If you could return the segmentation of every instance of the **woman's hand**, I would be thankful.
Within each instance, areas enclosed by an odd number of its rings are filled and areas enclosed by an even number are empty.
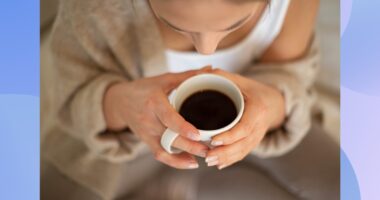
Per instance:
[[[198,130],[192,125],[184,120],[175,110],[170,104],[168,100],[168,94],[182,82],[191,76],[210,71],[211,67],[207,67],[200,70],[194,70],[176,74],[170,73],[150,78],[146,78],[128,82],[117,83],[110,86],[106,92],[103,103],[105,119],[109,130],[122,130],[128,127],[135,134],[148,145],[154,154],[156,159],[172,167],[183,169],[197,168],[198,164],[196,160],[191,154],[205,157],[208,147],[199,142],[200,136]],[[169,154],[160,146],[160,137],[167,127],[180,134],[172,145],[175,147],[186,152],[179,154]]]
[[[282,94],[276,89],[264,84],[251,79],[246,78],[237,74],[233,74],[217,69],[213,73],[226,77],[238,85],[242,92],[245,100],[245,109],[242,117],[239,123],[230,130],[216,136],[212,139],[211,144],[217,147],[208,151],[206,161],[209,167],[217,165],[219,169],[221,169],[241,160],[253,150],[261,141],[268,130],[279,126],[284,119],[285,113],[285,103]]]

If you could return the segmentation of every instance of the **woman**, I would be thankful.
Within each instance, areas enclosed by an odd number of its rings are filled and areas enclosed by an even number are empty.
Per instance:
[[[60,9],[48,42],[50,62],[42,85],[51,87],[43,91],[43,101],[47,107],[43,109],[42,146],[44,164],[46,171],[43,175],[46,185],[42,187],[42,197],[57,199],[51,189],[59,187],[71,193],[66,199],[115,199],[135,195],[147,200],[149,187],[142,187],[163,167],[152,159],[151,154],[157,160],[171,167],[181,169],[194,169],[200,167],[195,156],[203,157],[209,167],[225,168],[244,159],[253,166],[248,168],[248,178],[260,167],[282,186],[267,184],[274,193],[265,193],[265,189],[251,191],[250,198],[287,199],[303,198],[320,199],[334,199],[339,197],[338,188],[339,168],[338,148],[326,138],[309,131],[311,123],[310,112],[313,100],[312,86],[318,66],[318,55],[313,34],[318,5],[318,1],[286,0],[271,1],[259,0],[124,0],[101,0],[81,1],[67,0],[61,2]],[[245,95],[246,107],[241,121],[232,129],[213,138],[212,143],[218,147],[211,149],[200,143],[198,130],[183,119],[170,105],[167,99],[168,93],[186,79],[199,73],[215,73],[234,81]],[[172,145],[184,151],[180,154],[168,154],[160,145],[160,136],[167,127],[181,134]],[[164,177],[173,177],[185,182],[210,169],[203,167],[194,173],[180,172],[168,168]],[[166,178],[162,178],[158,183],[151,182],[150,187],[156,184],[171,191],[177,192]],[[181,194],[170,194],[172,199],[185,199],[184,194],[190,190],[186,187]],[[202,189],[196,192],[201,200],[210,189]],[[325,165],[309,161],[312,157],[324,159]],[[323,145],[325,150],[315,153],[315,148]],[[157,195],[164,193],[162,189],[152,193]],[[210,180],[198,180],[199,185]],[[203,67],[210,64],[214,69]]]

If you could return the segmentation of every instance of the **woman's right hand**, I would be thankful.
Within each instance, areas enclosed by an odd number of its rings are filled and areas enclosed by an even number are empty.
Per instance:
[[[139,79],[134,81],[116,83],[110,86],[107,90],[103,101],[104,115],[109,130],[122,130],[128,127],[137,136],[149,146],[156,159],[170,166],[181,169],[188,169],[197,168],[198,164],[193,155],[204,157],[208,150],[207,146],[199,142],[200,138],[198,130],[192,125],[182,118],[169,102],[168,97],[169,93],[181,83],[188,78],[195,75],[211,71],[211,67],[207,67],[199,70],[194,70],[181,73],[169,73],[155,77]],[[169,154],[161,147],[160,140],[161,136],[167,127],[168,128],[178,133],[179,135],[173,144],[174,147],[185,151],[179,154]]]

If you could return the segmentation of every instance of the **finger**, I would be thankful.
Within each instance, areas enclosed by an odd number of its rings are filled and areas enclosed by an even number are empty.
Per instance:
[[[174,168],[181,169],[195,169],[199,167],[199,165],[196,160],[193,156],[185,152],[178,154],[170,154],[163,150],[161,150],[155,153],[155,159],[161,162]]]
[[[191,155],[185,152],[178,154],[170,154],[164,150],[161,146],[160,141],[160,137],[148,135],[146,134],[140,134],[141,138],[148,146],[154,154],[155,159],[165,164],[178,169],[194,169],[199,167],[199,166],[195,158]]]
[[[245,145],[245,148],[243,148],[240,150],[231,151],[227,158],[223,159],[220,160],[222,160],[218,165],[218,169],[220,170],[225,168],[244,159],[260,142],[262,140],[262,136],[260,136],[265,134],[256,134],[248,137],[246,140],[249,144],[250,145]]]
[[[205,145],[201,143],[193,141],[181,136],[178,136],[173,143],[173,147],[180,149],[189,153],[195,155],[202,157],[206,157],[207,152],[209,148]]]
[[[229,160],[225,163],[221,164],[217,166],[219,170],[221,170],[234,164],[241,161],[242,160],[243,160],[246,155],[243,155],[243,157],[240,153],[236,153],[232,155],[230,155]]]
[[[167,98],[164,95],[160,97],[157,97],[157,99],[161,99],[160,103],[156,103],[156,109],[155,111],[157,116],[164,126],[181,135],[185,137],[195,141],[199,141],[200,140],[200,136],[198,130],[191,124],[186,121],[170,104]]]
[[[212,70],[213,70],[211,65],[207,65],[203,67],[199,70],[206,72],[212,72]]]
[[[237,124],[230,130],[213,137],[211,143],[213,146],[228,145],[236,142],[250,135],[253,131],[259,113],[255,112],[256,110],[255,106],[249,103],[246,103],[245,112],[244,112],[242,117],[238,124]]]
[[[224,77],[230,80],[236,84],[240,89],[244,90],[246,83],[249,84],[250,84],[254,83],[253,79],[249,79],[250,81],[249,83],[245,81],[249,80],[248,79],[238,74],[231,73],[220,69],[215,69],[211,72],[213,73]]]
[[[189,78],[196,75],[204,73],[211,72],[212,70],[211,66],[206,66],[200,69],[192,70],[191,70],[179,73],[170,73],[163,75],[163,77],[162,78],[166,80],[165,83],[164,89],[166,93],[171,91],[171,90],[175,88],[184,81]]]
[[[255,133],[233,144],[225,146],[218,147],[209,151],[206,159],[207,161],[207,158],[217,160],[217,162],[210,163],[210,165],[208,161],[208,166],[211,166],[218,165],[218,168],[221,169],[231,165],[232,164],[242,160],[245,157],[258,145],[263,138],[265,134],[266,131],[264,129],[260,129]]]
[[[238,154],[243,158],[248,152],[248,148],[249,148],[247,139],[243,139],[233,144],[224,146],[217,147],[208,151],[206,159],[206,162],[208,166],[213,166],[217,165],[220,166],[231,163],[233,161],[231,156],[237,154]]]
[[[217,68],[213,70],[212,69],[212,73],[223,76],[229,79],[234,80],[238,78],[236,74],[231,73],[218,68]]]

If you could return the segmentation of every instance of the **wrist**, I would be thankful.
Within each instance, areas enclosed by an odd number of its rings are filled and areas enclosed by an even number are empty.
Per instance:
[[[284,121],[285,119],[286,114],[285,107],[285,99],[281,91],[276,88],[272,87],[271,88],[270,105],[269,105],[271,113],[270,115],[271,117],[270,129],[274,129],[280,127]]]
[[[120,91],[124,91],[120,88],[122,88],[124,83],[122,82],[116,82],[109,85],[105,92],[103,100],[103,114],[107,129],[114,131],[118,131],[123,129],[126,128],[125,122],[120,112],[119,105],[118,101],[120,101],[121,97]]]

